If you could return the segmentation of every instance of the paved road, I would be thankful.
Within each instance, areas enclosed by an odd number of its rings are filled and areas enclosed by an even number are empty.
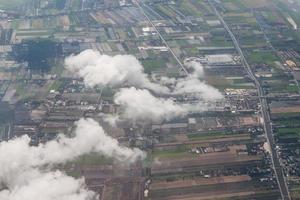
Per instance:
[[[263,121],[264,129],[266,134],[267,140],[270,146],[271,152],[271,156],[272,164],[274,169],[278,184],[281,195],[283,200],[291,200],[290,195],[288,189],[283,171],[281,166],[280,163],[279,157],[276,150],[276,146],[274,138],[271,124],[270,115],[268,109],[268,104],[265,98],[263,98],[264,96],[264,92],[258,79],[256,78],[241,49],[239,43],[229,27],[219,12],[215,7],[215,6],[211,0],[209,0],[209,3],[212,8],[219,19],[230,36],[233,42],[235,47],[241,58],[242,64],[244,65],[247,72],[249,76],[254,82],[258,90],[258,96],[260,97],[261,111],[264,122]]]
[[[189,72],[187,70],[180,60],[174,52],[170,47],[155,25],[147,14],[139,1],[140,0],[137,0],[133,1],[138,7],[144,15],[149,23],[155,30],[156,34],[157,33],[161,40],[171,53],[181,68],[187,76],[190,76]]]

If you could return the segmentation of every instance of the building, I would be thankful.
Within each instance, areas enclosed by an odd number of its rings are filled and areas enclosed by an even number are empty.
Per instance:
[[[214,55],[206,55],[205,58],[208,64],[225,64],[230,63],[230,64],[234,62],[233,56],[229,54],[218,54]]]

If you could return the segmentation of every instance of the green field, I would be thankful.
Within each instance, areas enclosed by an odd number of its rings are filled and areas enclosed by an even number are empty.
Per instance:
[[[208,45],[210,46],[223,47],[229,47],[233,46],[232,42],[230,42],[232,41],[227,39],[223,36],[215,36],[212,38],[211,39]]]
[[[253,52],[249,55],[248,56],[248,60],[250,63],[263,64],[273,65],[275,61],[278,61],[278,58],[273,54],[269,52]]]
[[[276,131],[278,136],[281,137],[295,136],[300,137],[300,128],[280,128]]]
[[[295,127],[299,125],[300,123],[300,119],[292,118],[285,119],[283,118],[281,119],[279,119],[275,120],[275,123],[279,125],[290,127]]]
[[[161,60],[147,59],[148,60],[144,60],[143,59],[142,64],[146,73],[151,73],[153,71],[160,70],[158,69],[165,68],[166,66],[166,65],[165,61]]]
[[[58,90],[63,86],[64,82],[60,80],[55,80],[51,86],[50,86],[49,90],[53,90],[57,91]]]
[[[197,134],[191,134],[187,135],[190,141],[191,139],[191,141],[198,140],[206,140],[211,139],[222,138],[231,137],[237,134],[238,133],[226,132],[209,132],[211,133],[207,132],[209,133]]]
[[[287,87],[287,91],[290,93],[299,93],[299,89],[297,85],[290,85]]]
[[[11,9],[22,6],[23,5],[26,3],[30,2],[30,0],[0,0],[0,8],[3,9]]]
[[[101,165],[105,165],[112,164],[114,159],[106,157],[100,154],[95,153],[91,153],[89,154],[77,157],[75,160],[65,163],[64,166],[67,169],[71,167],[69,166],[90,166]]]
[[[190,156],[194,155],[189,152],[190,149],[186,146],[179,146],[174,150],[155,150],[152,152],[152,156],[155,158],[172,158],[177,159],[175,158],[180,158],[188,156]]]
[[[108,165],[113,163],[113,159],[105,157],[102,155],[94,153],[89,153],[91,154],[81,156],[76,159],[73,161],[66,163],[58,167],[64,169],[68,175],[75,177],[79,177],[82,175],[80,171],[79,171],[77,167],[83,166],[91,166]],[[74,167],[75,165],[76,167]]]
[[[245,78],[235,79],[226,79],[226,77],[208,76],[206,76],[206,82],[211,85],[215,87],[220,90],[223,90],[228,88],[237,89],[250,89],[254,88],[254,85],[250,82],[244,79]]]
[[[296,113],[280,113],[272,114],[272,117],[277,118],[285,118],[296,117],[300,116],[300,113],[298,112],[294,112]]]
[[[199,11],[195,5],[193,5],[191,1],[187,1],[187,0],[185,1],[179,1],[179,8],[182,12],[192,16],[202,16],[202,13],[200,12]]]
[[[283,81],[277,80],[279,81],[275,81],[271,83],[269,83],[263,86],[263,87],[268,88],[270,92],[289,93],[298,93],[299,91],[298,86],[296,85],[290,85],[289,82],[285,81]]]

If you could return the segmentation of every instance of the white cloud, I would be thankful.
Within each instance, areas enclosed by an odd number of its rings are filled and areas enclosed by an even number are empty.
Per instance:
[[[207,84],[203,81],[200,79],[203,79],[204,75],[204,69],[200,62],[193,61],[188,61],[190,62],[185,62],[185,66],[191,71],[191,75],[184,78],[173,79],[175,78],[162,77],[160,81],[161,84],[166,85],[171,85],[171,92],[168,94],[177,95],[188,95],[203,101],[213,101],[222,99],[223,97],[219,90]]]
[[[140,63],[134,56],[126,55],[109,56],[105,55],[100,55],[100,53],[92,50],[86,50],[78,55],[67,58],[65,62],[67,69],[75,73],[82,78],[87,86],[93,86],[98,85],[112,87],[136,87],[132,88],[119,89],[114,98],[115,103],[120,104],[124,109],[125,118],[139,120],[145,120],[149,119],[153,120],[172,119],[172,118],[185,115],[190,112],[202,111],[207,109],[206,101],[214,101],[224,98],[218,90],[202,81],[204,74],[203,66],[199,62],[193,61],[186,61],[185,65],[191,72],[190,76],[183,78],[177,78],[161,77],[158,82],[151,82]],[[172,99],[160,98],[155,97],[153,94],[157,94],[167,96],[187,95],[201,101],[196,104],[182,104],[174,102]],[[115,127],[118,117],[107,116],[103,119]],[[148,88],[151,92],[147,91]]]
[[[113,127],[117,127],[117,123],[120,122],[121,122],[121,120],[119,115],[115,115],[109,114],[100,113],[99,116],[102,117],[103,121],[109,124],[109,125]]]
[[[186,104],[182,104],[178,103],[171,99],[159,98],[151,94],[148,90],[142,89],[137,89],[132,87],[130,88],[124,88],[120,89],[120,91],[115,94],[115,103],[121,105],[124,110],[124,117],[131,119],[135,121],[144,120],[154,120],[154,121],[166,119],[167,120],[180,116],[184,116],[190,112],[202,110],[206,108],[196,105]]]
[[[219,100],[223,98],[222,94],[215,88],[199,80],[198,78],[189,77],[178,81],[175,86],[173,91],[172,94],[179,95],[181,95],[188,94],[197,98],[200,99],[207,101],[212,101]]]
[[[70,161],[82,155],[94,152],[113,158],[121,162],[130,163],[140,158],[144,158],[145,154],[140,150],[136,148],[131,149],[126,147],[121,146],[117,140],[107,135],[99,124],[95,121],[91,119],[82,119],[77,122],[73,137],[70,138],[60,135],[57,140],[50,141],[44,144],[40,144],[37,146],[29,146],[30,138],[25,136],[5,142],[0,142],[0,184],[9,188],[0,192],[0,199],[9,200],[30,200],[34,199],[45,200],[55,200],[59,199],[66,200],[90,200],[93,194],[86,190],[83,186],[82,180],[76,180],[61,173],[45,172],[43,170],[51,168],[51,165],[63,163]]]
[[[190,69],[191,67],[193,71],[192,70],[191,76],[198,78],[202,77],[201,78],[204,76],[204,69],[201,63],[194,61],[188,61],[190,62],[185,62],[185,66]]]
[[[118,55],[114,56],[102,55],[98,52],[93,50],[85,50],[79,54],[71,56],[65,59],[65,65],[68,70],[83,78],[85,85],[92,87],[98,85],[103,86],[116,87],[125,86],[123,85],[133,86],[150,89],[156,92],[167,92],[169,88],[154,83],[150,81],[145,73],[143,68],[139,61],[133,56],[129,55]]]
[[[15,175],[13,172],[23,171],[23,169],[42,166],[48,164],[62,163],[73,159],[81,155],[93,152],[99,153],[116,159],[120,161],[128,162],[132,162],[140,157],[144,158],[144,153],[140,150],[136,148],[132,149],[126,147],[120,146],[117,140],[107,135],[99,124],[92,119],[81,119],[76,123],[75,136],[71,138],[68,138],[61,134],[57,140],[50,141],[44,144],[39,144],[39,146],[30,146],[29,144],[30,140],[28,136],[24,136],[7,142],[0,143],[0,180],[3,180],[5,176],[10,174]]]
[[[3,200],[66,200],[97,200],[97,195],[93,192],[87,189],[83,179],[75,179],[72,177],[66,175],[59,171],[53,172],[42,172],[34,170],[31,170],[31,172],[25,172],[22,174],[26,181],[12,186],[8,189],[0,191],[0,199]]]

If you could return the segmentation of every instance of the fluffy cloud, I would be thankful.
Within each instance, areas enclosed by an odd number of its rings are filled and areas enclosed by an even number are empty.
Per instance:
[[[204,69],[200,62],[193,61],[188,61],[190,62],[185,62],[185,66],[191,71],[191,75],[184,78],[180,78],[176,80],[172,79],[167,80],[169,79],[165,76],[162,80],[166,83],[166,82],[173,83],[172,87],[172,91],[171,94],[176,95],[187,95],[192,96],[200,100],[208,101],[212,101],[219,100],[223,98],[222,94],[215,88],[207,84],[203,81],[200,79],[203,79],[204,75]]]
[[[71,138],[60,135],[57,140],[50,141],[44,144],[40,144],[37,146],[30,146],[29,144],[30,140],[28,136],[24,136],[7,142],[0,143],[0,180],[6,180],[3,178],[10,174],[15,175],[19,171],[29,168],[42,166],[48,164],[62,163],[68,161],[85,154],[93,152],[99,153],[116,159],[120,161],[132,162],[139,158],[143,158],[144,154],[142,151],[136,148],[132,149],[126,147],[120,146],[117,140],[107,135],[99,124],[95,121],[91,119],[81,119],[76,123],[75,136]]]
[[[30,172],[24,172],[23,177],[27,181],[25,182],[16,184],[7,189],[0,191],[0,199],[3,200],[35,200],[33,199],[44,200],[97,200],[97,195],[93,192],[88,190],[86,187],[83,179],[75,179],[66,175],[59,171],[53,172],[49,172],[43,173],[38,171],[30,170]]]
[[[177,95],[182,95],[187,94],[192,96],[198,99],[201,99],[207,101],[212,101],[219,100],[223,98],[222,94],[215,88],[209,85],[208,85],[196,78],[190,77],[178,81],[177,83],[176,83],[173,91],[172,94]]]
[[[185,115],[190,112],[202,111],[208,109],[206,102],[212,102],[224,98],[218,90],[202,81],[204,75],[204,71],[203,67],[200,63],[193,60],[186,61],[185,65],[191,73],[186,78],[178,78],[160,77],[159,81],[152,78],[155,82],[150,81],[139,61],[134,56],[126,55],[108,56],[92,50],[87,50],[75,56],[71,56],[65,60],[67,70],[72,72],[83,78],[84,81],[87,86],[93,86],[98,85],[112,87],[132,87],[120,89],[116,94],[113,101],[123,107],[125,117],[130,119],[139,120],[155,120],[170,119],[176,117]],[[180,104],[171,99],[165,98],[157,98],[152,94],[158,94],[162,96],[170,96],[187,95],[200,101],[196,104]],[[104,120],[114,126],[119,119],[118,116],[104,116]]]
[[[100,113],[99,115],[103,120],[103,121],[107,123],[111,126],[113,127],[117,127],[117,123],[121,121],[120,117],[119,115],[115,115]]]
[[[85,50],[79,54],[68,57],[65,61],[66,68],[70,71],[76,74],[84,80],[85,85],[92,87],[97,85],[113,87],[132,86],[144,89],[148,89],[156,93],[165,94],[181,95],[194,93],[194,96],[206,100],[213,100],[222,98],[221,93],[216,89],[199,80],[199,78],[203,78],[204,74],[203,66],[199,62],[193,61],[185,62],[186,67],[191,71],[190,77],[175,79],[176,78],[161,77],[160,84],[152,82],[150,80],[144,72],[143,66],[140,63],[134,56],[128,55],[120,55],[114,56],[102,55],[98,52],[93,50]]]
[[[65,65],[68,70],[76,74],[84,80],[85,85],[92,87],[97,85],[104,86],[115,87],[127,85],[132,86],[147,88],[156,92],[167,92],[169,88],[154,83],[150,81],[145,73],[143,68],[139,61],[133,56],[129,55],[118,55],[114,56],[102,55],[99,52],[91,50],[85,50],[79,54],[71,56],[65,59]]]
[[[193,77],[200,78],[198,77],[203,77],[204,75],[204,69],[202,65],[201,64],[201,63],[194,61],[188,61],[190,62],[185,62],[185,66],[189,69],[193,69],[192,70],[191,76]]]
[[[115,103],[121,105],[124,110],[124,116],[127,118],[132,119],[136,121],[141,120],[154,120],[154,121],[166,119],[167,120],[180,116],[184,116],[190,112],[202,110],[206,108],[198,105],[184,104],[178,103],[171,99],[159,98],[151,94],[148,90],[142,89],[137,89],[132,87],[130,88],[126,88],[120,89],[120,91],[115,94]]]
[[[25,136],[8,141],[0,143],[0,183],[9,189],[0,192],[0,199],[9,200],[17,200],[22,199],[29,200],[33,199],[50,200],[62,199],[69,200],[91,200],[94,194],[86,190],[83,186],[82,180],[76,180],[59,172],[44,172],[45,169],[49,169],[54,164],[58,164],[73,160],[79,156],[93,152],[114,158],[117,160],[128,163],[133,162],[137,159],[145,157],[145,154],[140,150],[136,148],[132,149],[126,147],[120,146],[117,140],[107,135],[99,124],[95,121],[91,119],[80,119],[76,124],[76,128],[74,132],[74,136],[70,138],[60,135],[57,140],[50,141],[44,144],[40,144],[37,146],[29,146],[30,138]]]

